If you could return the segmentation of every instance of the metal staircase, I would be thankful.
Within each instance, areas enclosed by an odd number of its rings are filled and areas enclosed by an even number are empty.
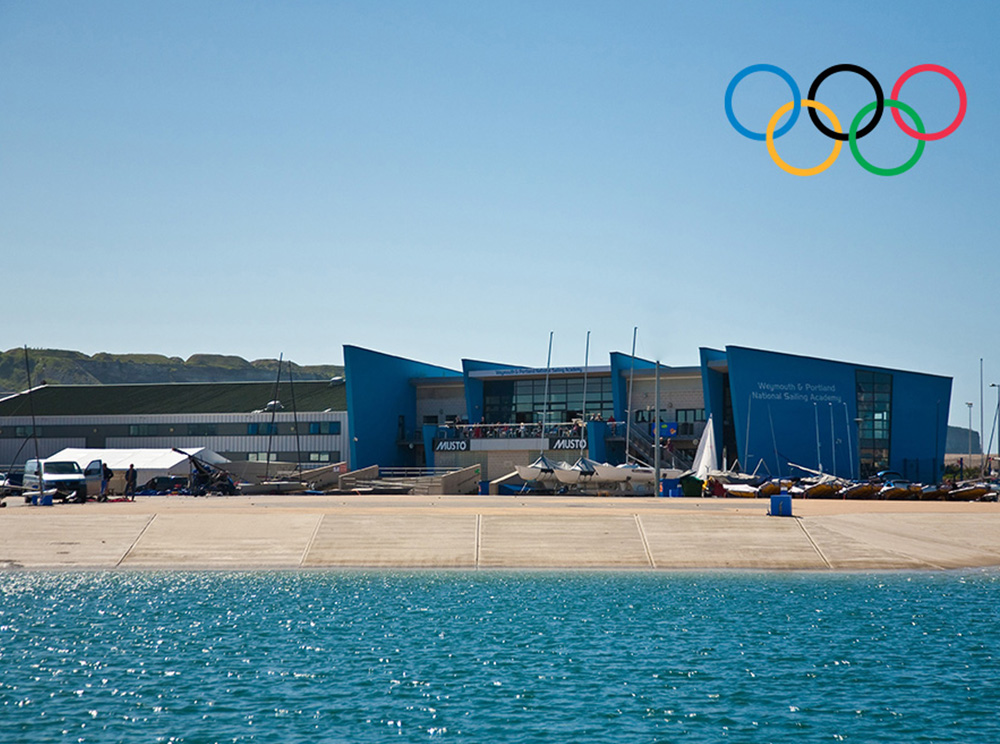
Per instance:
[[[643,426],[633,425],[630,432],[628,456],[630,460],[639,462],[646,465],[652,466],[655,459],[655,442],[652,436],[644,430]],[[682,452],[669,452],[661,450],[661,466],[665,468],[673,468],[683,470],[690,469],[693,463],[693,458]]]

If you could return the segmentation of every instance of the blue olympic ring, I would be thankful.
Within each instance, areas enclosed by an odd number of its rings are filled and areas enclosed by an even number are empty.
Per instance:
[[[794,104],[789,120],[786,124],[774,132],[773,138],[777,138],[787,133],[794,126],[801,111],[801,99],[799,90],[795,81],[786,71],[776,66],[768,64],[756,64],[747,67],[740,71],[730,82],[725,95],[725,106],[726,114],[731,124],[738,132],[751,139],[762,141],[766,140],[766,133],[760,133],[747,129],[737,120],[732,107],[732,98],[736,87],[742,79],[755,72],[770,72],[779,76],[788,84],[792,92],[792,100]]]

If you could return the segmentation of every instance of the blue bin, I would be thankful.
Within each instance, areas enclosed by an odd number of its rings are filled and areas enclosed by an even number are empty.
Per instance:
[[[479,495],[489,495],[490,491],[490,481],[479,481],[478,486],[479,490],[478,491]]]
[[[41,495],[39,503],[43,506],[53,506],[53,497],[51,493],[47,493]]]
[[[674,496],[674,491],[679,489],[679,480],[677,479],[665,478],[660,480],[660,487],[657,495],[663,497],[670,496]]]
[[[771,496],[769,515],[774,516],[792,517],[792,499],[790,494],[776,494]]]

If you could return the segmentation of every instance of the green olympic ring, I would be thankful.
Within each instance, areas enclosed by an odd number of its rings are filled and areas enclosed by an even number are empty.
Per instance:
[[[913,167],[918,161],[923,153],[926,142],[918,139],[916,149],[912,157],[901,165],[894,168],[882,168],[874,165],[865,160],[861,154],[857,142],[857,132],[861,122],[865,115],[876,108],[878,101],[874,101],[862,108],[851,123],[849,134],[849,142],[852,153],[857,162],[865,169],[873,174],[883,176],[895,176],[905,172]],[[907,114],[915,123],[917,131],[921,134],[926,133],[922,121],[913,108],[906,104],[892,99],[885,99],[883,105],[900,110]]]

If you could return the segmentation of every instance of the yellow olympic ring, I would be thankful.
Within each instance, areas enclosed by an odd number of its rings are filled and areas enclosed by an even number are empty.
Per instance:
[[[829,157],[820,165],[810,168],[796,168],[785,163],[777,153],[774,143],[774,132],[780,118],[794,107],[794,101],[786,104],[777,110],[768,123],[766,134],[766,142],[767,148],[774,162],[783,170],[791,174],[801,176],[811,176],[822,172],[829,168],[837,159],[843,145],[843,141],[835,140],[833,149]],[[839,133],[843,131],[838,119],[830,108],[823,104],[813,100],[801,99],[801,106],[816,109],[825,115],[831,123],[835,132]]]

